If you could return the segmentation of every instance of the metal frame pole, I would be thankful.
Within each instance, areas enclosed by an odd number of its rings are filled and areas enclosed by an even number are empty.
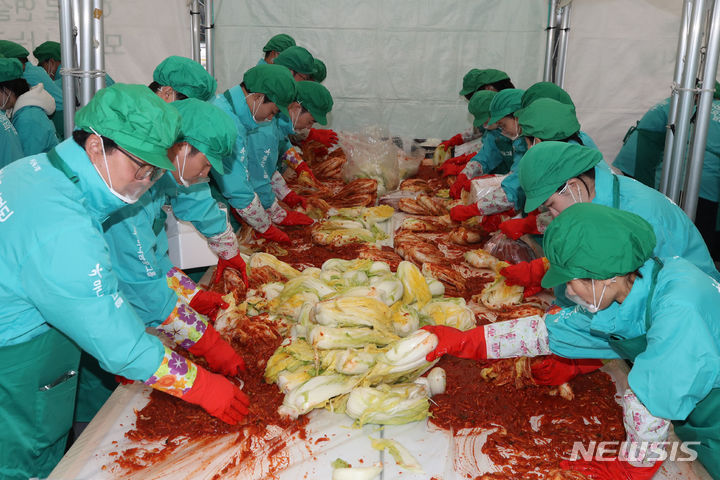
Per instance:
[[[556,64],[557,77],[555,83],[562,88],[564,84],[565,71],[568,43],[570,24],[570,15],[571,3],[569,3],[562,8],[562,14],[561,25],[559,33],[558,48],[558,58]]]
[[[200,38],[200,17],[199,0],[192,0],[190,9],[191,25],[191,37],[192,57],[194,61],[201,63]]]
[[[214,36],[215,32],[213,0],[205,0],[205,19],[206,25],[204,26],[206,50],[206,69],[210,75],[214,76]]]
[[[64,70],[74,69],[73,38],[71,0],[60,0],[58,5],[59,9],[61,56],[61,62]],[[75,99],[75,85],[73,77],[64,73],[59,72],[63,76],[62,87],[64,108],[63,112],[64,124],[64,137],[69,139],[74,129]]]
[[[676,203],[679,202],[685,152],[688,144],[690,120],[694,103],[694,92],[699,60],[700,43],[703,27],[704,0],[696,0],[693,6],[688,45],[686,55],[686,61],[680,91],[678,95],[678,108],[676,132],[672,153],[672,164],[670,169],[667,196]]]
[[[659,190],[664,194],[668,194],[669,176],[673,162],[672,153],[675,137],[675,124],[677,120],[678,102],[678,92],[674,87],[671,92],[668,118],[666,128],[667,128],[662,168],[662,176]],[[693,0],[684,0],[676,57],[676,63],[673,78],[673,85],[678,85],[682,82],[682,77],[685,66],[685,58],[687,51],[687,45],[690,27],[689,24],[692,10]]]
[[[81,72],[80,83],[80,94],[79,98],[80,106],[84,106],[91,100],[94,90],[94,81],[89,75],[93,68],[93,49],[92,20],[92,0],[80,0],[80,18],[78,39],[79,37],[80,51],[79,64]]]
[[[94,53],[94,70],[101,72],[105,72],[104,49],[104,21],[103,0],[93,0],[93,12],[92,16],[93,20],[93,35],[94,39],[93,43]],[[93,94],[106,86],[106,79],[104,73],[94,78],[94,90]]]
[[[554,56],[557,33],[557,6],[558,0],[549,0],[548,13],[548,18],[546,32],[546,47],[543,80],[549,82],[553,82],[554,62]]]
[[[696,125],[692,143],[693,147],[688,165],[682,205],[683,209],[690,218],[694,220],[698,201],[698,196],[701,180],[708,126],[713,105],[714,84],[720,50],[720,5],[714,0],[707,38],[707,50],[702,82],[702,90],[700,94],[696,116]]]

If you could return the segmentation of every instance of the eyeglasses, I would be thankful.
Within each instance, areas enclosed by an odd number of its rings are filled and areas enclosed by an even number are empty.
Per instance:
[[[116,147],[134,163],[139,167],[135,174],[135,180],[144,180],[149,178],[152,182],[158,179],[165,173],[165,169],[152,165],[136,158],[124,149]]]

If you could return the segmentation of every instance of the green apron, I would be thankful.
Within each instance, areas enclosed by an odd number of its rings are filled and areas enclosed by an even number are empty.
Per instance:
[[[699,402],[685,421],[673,421],[674,431],[682,441],[700,442],[700,445],[690,445],[698,453],[698,458],[712,477],[720,479],[720,388],[714,388],[704,399]],[[624,339],[614,335],[609,340],[610,346],[620,357],[632,361],[647,348],[647,339],[645,334],[634,338]],[[662,266],[662,262],[656,258],[652,274],[650,290],[646,305],[645,320],[646,332],[651,327],[651,303],[654,293],[658,274]]]
[[[56,329],[51,330],[24,343],[0,348],[0,427],[3,433],[0,437],[0,479],[25,479],[31,477],[47,477],[65,453],[68,433],[72,425],[80,350],[74,343]]]
[[[502,157],[502,162],[494,169],[490,172],[486,173],[501,174],[508,174],[512,165],[513,157],[512,141],[508,138],[502,135],[495,137],[494,141],[499,152]]]
[[[637,133],[636,160],[634,178],[651,188],[655,188],[656,170],[663,158],[663,154],[665,143],[666,131],[659,132],[638,128]]]

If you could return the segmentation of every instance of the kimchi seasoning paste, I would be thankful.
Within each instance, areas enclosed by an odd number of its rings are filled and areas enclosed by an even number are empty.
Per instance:
[[[482,452],[503,470],[500,478],[545,478],[550,472],[560,469],[561,459],[570,457],[575,441],[587,446],[591,441],[622,441],[625,437],[621,407],[615,400],[616,389],[608,374],[598,371],[577,377],[569,383],[575,395],[572,400],[550,395],[551,386],[529,386],[519,389],[512,383],[501,386],[483,380],[480,374],[481,369],[493,365],[493,361],[476,361],[444,357],[438,365],[445,369],[447,377],[446,393],[432,397],[430,422],[439,427],[456,433],[463,429],[493,430],[482,447]],[[497,478],[491,475],[482,478]]]

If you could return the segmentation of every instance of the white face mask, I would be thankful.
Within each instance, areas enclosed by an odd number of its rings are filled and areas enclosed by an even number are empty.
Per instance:
[[[586,301],[576,294],[571,294],[566,291],[566,297],[577,305],[591,313],[597,313],[600,309],[600,305],[603,299],[606,288],[607,285],[604,285],[600,296],[599,300],[596,300],[596,294],[595,290],[594,279],[592,281],[593,300],[592,304]],[[615,280],[613,277],[613,283]]]
[[[566,182],[565,186],[558,193],[561,195],[565,194],[566,192],[570,193],[574,203],[582,203],[583,201],[581,191],[579,187],[580,186],[576,186],[576,190],[578,194],[578,197],[576,198],[571,188],[569,188],[570,184]]]
[[[257,112],[262,105],[262,102],[258,105],[257,101],[254,101],[252,111],[251,109],[251,114],[254,121],[259,124],[265,123],[269,121],[268,119],[263,120],[261,121],[257,120],[255,116],[256,116]],[[245,98],[249,97],[251,95],[256,95],[256,93],[251,93],[247,95],[246,94]]]
[[[9,96],[7,93],[3,93],[5,97],[5,99],[2,105],[0,106],[0,110],[5,110],[5,108],[9,100]]]
[[[105,167],[108,180],[107,181],[103,180],[112,194],[126,203],[131,204],[135,203],[148,189],[144,184],[133,184],[133,191],[127,194],[123,194],[115,190],[113,186],[104,146],[104,142],[101,136],[90,126],[91,131],[100,138]],[[101,178],[103,178],[96,166],[91,162]]]
[[[195,185],[209,182],[209,177],[201,177],[196,179],[191,182],[185,179],[184,174],[188,152],[191,148],[188,146],[184,146],[184,155],[181,170],[180,168],[179,176],[181,184],[186,187],[190,187],[191,185]],[[177,154],[175,158],[177,163],[179,163]]]
[[[515,132],[517,132],[513,135],[508,135],[503,132],[501,133],[505,136],[512,141],[514,141],[518,138],[520,137],[519,124],[519,122],[517,118],[515,118]]]

